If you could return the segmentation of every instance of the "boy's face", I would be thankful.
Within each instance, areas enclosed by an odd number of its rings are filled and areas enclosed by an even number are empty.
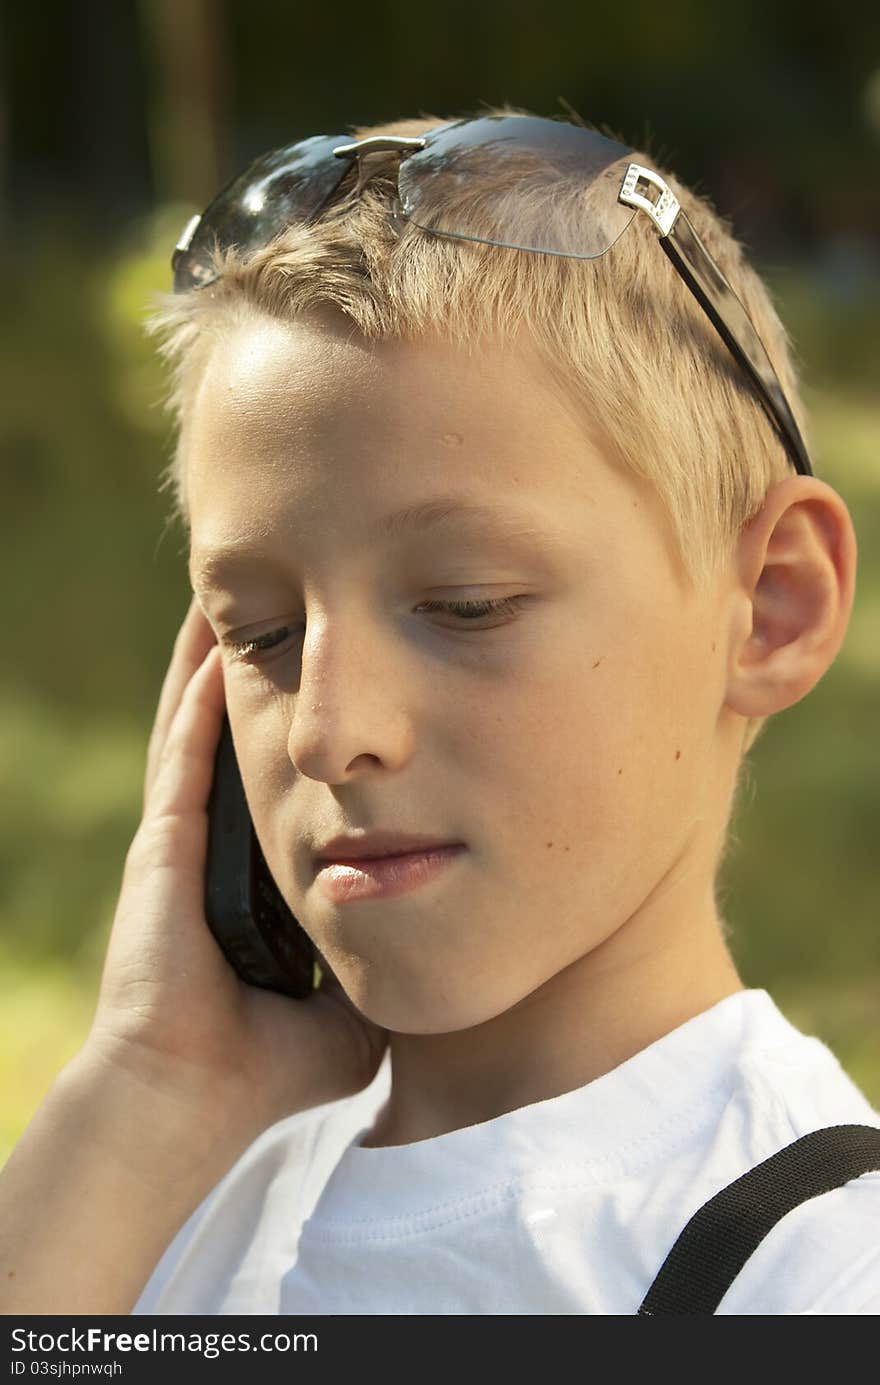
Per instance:
[[[184,425],[194,584],[221,644],[289,628],[275,648],[241,660],[224,652],[225,696],[251,812],[270,870],[291,907],[364,1014],[394,1031],[432,1033],[470,1027],[507,1011],[587,953],[602,967],[611,939],[635,919],[651,917],[651,930],[711,896],[712,865],[730,789],[716,751],[725,684],[722,596],[697,597],[685,584],[650,489],[610,466],[568,413],[525,347],[462,353],[445,343],[365,343],[346,320],[327,309],[290,325],[255,316],[218,340]],[[454,863],[424,886],[396,897],[333,903],[315,880],[314,850],[334,834],[380,829],[419,833],[467,846]],[[484,519],[452,515],[441,524],[374,537],[374,526],[391,513],[449,495],[520,520],[520,527],[490,532]],[[517,613],[472,620],[418,607],[429,600],[476,601],[520,596]],[[232,544],[244,548],[251,566],[231,569],[210,588],[199,579],[204,551]],[[650,947],[653,934],[630,930],[634,947]]]

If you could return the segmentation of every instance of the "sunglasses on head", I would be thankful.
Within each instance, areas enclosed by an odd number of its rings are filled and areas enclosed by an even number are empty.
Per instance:
[[[614,246],[639,210],[650,218],[664,251],[754,386],[798,473],[813,475],[806,448],[773,366],[747,312],[663,179],[652,169],[628,160],[632,147],[561,119],[503,115],[453,121],[417,137],[376,136],[354,141],[343,135],[316,135],[262,155],[226,185],[203,212],[189,220],[172,255],[174,292],[207,286],[217,278],[211,252],[235,246],[244,254],[267,243],[292,222],[314,220],[328,206],[352,164],[373,151],[399,151],[396,201],[389,216],[408,221],[427,233],[526,251],[593,260]],[[487,156],[507,163],[514,189],[520,164],[522,184],[546,191],[546,198],[558,199],[565,185],[580,199],[586,187],[596,185],[590,218],[572,201],[572,217],[542,217],[540,197],[483,196],[480,183]]]

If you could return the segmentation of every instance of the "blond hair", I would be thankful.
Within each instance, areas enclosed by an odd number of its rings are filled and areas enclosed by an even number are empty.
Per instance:
[[[361,158],[369,181],[357,189],[348,176],[337,200],[315,224],[295,224],[242,260],[233,247],[214,261],[220,277],[211,287],[158,296],[146,326],[172,370],[167,403],[181,434],[190,399],[217,333],[251,309],[289,320],[318,305],[333,304],[368,338],[415,338],[437,334],[468,352],[484,339],[526,332],[567,401],[603,439],[610,459],[648,481],[662,502],[684,571],[701,590],[731,556],[738,534],[761,506],[770,486],[792,473],[791,462],[744,372],[664,254],[648,218],[639,213],[612,248],[595,260],[523,252],[427,234],[387,216],[396,185],[398,154],[372,153]],[[637,149],[628,157],[653,168],[664,178],[746,309],[773,364],[809,451],[810,443],[792,346],[764,283],[745,258],[728,222],[649,153]],[[554,186],[552,199],[537,179],[516,194],[537,201],[524,214],[570,225],[591,216],[594,199],[609,195],[602,179],[586,190],[568,178]],[[451,119],[425,116],[378,125],[350,127],[351,136],[420,135]],[[189,528],[181,436],[160,487],[172,487],[175,515]],[[486,157],[479,184],[488,205],[510,187],[510,165]],[[767,718],[747,722],[742,754],[753,746]],[[532,115],[528,110],[507,105],[485,108],[479,115]],[[542,171],[539,158],[518,159],[515,172]]]

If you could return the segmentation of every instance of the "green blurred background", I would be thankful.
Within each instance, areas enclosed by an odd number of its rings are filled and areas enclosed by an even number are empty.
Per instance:
[[[875,1105],[880,1105],[877,841],[880,812],[880,648],[880,20],[873,4],[833,11],[811,0],[742,0],[730,8],[689,0],[602,7],[512,0],[420,7],[380,0],[372,7],[287,5],[266,0],[93,0],[6,8],[0,15],[0,192],[3,507],[2,588],[6,594],[0,708],[2,918],[0,924],[0,1159],[13,1145],[58,1069],[86,1037],[126,849],[138,823],[146,745],[173,639],[188,602],[185,534],[167,521],[171,498],[156,487],[173,445],[159,364],[140,327],[150,293],[169,286],[169,255],[184,221],[257,152],[309,134],[427,112],[449,118],[501,101],[559,116],[562,100],[668,163],[727,216],[770,286],[796,345],[816,434],[815,471],[842,493],[853,515],[861,550],[856,605],[845,645],[834,666],[808,698],[773,721],[760,743],[736,820],[737,845],[726,868],[724,905],[744,981],[770,990],[789,1019],[826,1040]]]

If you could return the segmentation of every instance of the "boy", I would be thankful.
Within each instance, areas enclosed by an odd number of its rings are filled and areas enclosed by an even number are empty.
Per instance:
[[[838,654],[852,607],[857,545],[845,502],[802,464],[803,409],[784,331],[761,283],[712,209],[642,153],[627,157],[660,173],[753,321],[794,416],[776,431],[749,377],[658,246],[655,226],[616,199],[623,165],[565,164],[566,125],[536,142],[485,138],[485,122],[531,119],[506,107],[489,113],[470,145],[421,165],[391,138],[335,171],[326,138],[297,148],[298,172],[315,194],[306,214],[297,177],[273,185],[269,159],[226,198],[235,238],[210,253],[185,236],[177,253],[178,287],[154,322],[172,364],[181,441],[169,476],[190,535],[193,600],[175,645],[148,754],[143,820],[129,851],[93,1029],[81,1053],[60,1076],[1,1176],[7,1312],[474,1314],[635,1313],[681,1229],[708,1198],[801,1136],[829,1125],[880,1126],[879,1118],[824,1045],[791,1027],[764,990],[746,990],[732,961],[713,888],[744,756],[768,718],[809,693]],[[240,982],[206,929],[202,909],[207,795],[225,705],[257,835],[276,884],[317,945],[325,980],[303,1003]],[[880,1308],[880,1175],[870,1172],[795,1208],[768,1233],[720,1301],[719,1313],[865,1313]],[[358,130],[356,137],[436,138],[437,118]]]

